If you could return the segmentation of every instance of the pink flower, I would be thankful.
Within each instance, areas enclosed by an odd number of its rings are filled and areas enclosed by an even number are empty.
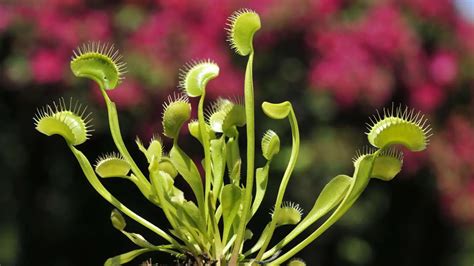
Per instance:
[[[80,18],[76,21],[76,25],[79,29],[78,31],[86,38],[90,40],[96,40],[94,41],[102,40],[106,40],[110,38],[111,32],[111,28],[109,15],[105,12],[101,11],[89,11],[84,17]]]
[[[340,0],[321,0],[319,1],[309,1],[312,5],[312,12],[308,12],[311,13],[308,15],[313,16],[315,15],[313,14],[317,14],[321,16],[330,16],[339,11],[342,6],[342,1]]]
[[[404,0],[404,3],[407,5],[419,15],[430,18],[435,19],[439,22],[449,23],[453,21],[456,15],[452,0],[438,0],[434,1],[430,0]]]
[[[378,5],[371,9],[365,17],[360,26],[359,32],[361,40],[365,44],[379,56],[383,58],[390,57],[395,60],[397,55],[398,56],[402,55],[414,49],[418,45],[411,30],[405,22],[400,13],[399,10],[392,5]]]
[[[425,82],[426,78],[425,67],[426,69],[425,59],[425,55],[421,49],[410,56],[405,57],[402,67],[401,80],[409,87],[414,87]]]
[[[53,43],[58,46],[62,45],[70,47],[74,47],[78,45],[79,39],[77,32],[75,28],[75,24],[72,18],[62,15],[58,10],[50,9],[39,9],[35,10],[33,14],[29,14],[24,18],[28,20],[33,18],[29,17],[32,16],[36,17],[35,20],[35,26],[38,32],[38,36],[40,41],[49,42]]]
[[[84,1],[80,0],[43,0],[44,3],[41,3],[49,8],[53,8],[68,9],[66,8],[72,9],[76,9],[80,7],[84,4]]]
[[[329,90],[333,93],[338,103],[342,106],[348,106],[352,105],[362,98],[366,98],[371,105],[377,106],[384,102],[391,94],[392,80],[383,67],[378,65],[368,50],[363,46],[355,33],[347,29],[334,29],[336,30],[318,33],[315,41],[308,40],[312,46],[316,48],[317,53],[321,55],[319,58],[315,58],[313,62],[313,66],[310,73],[310,82],[315,89],[322,90]]]
[[[0,5],[0,33],[6,30],[10,24],[12,20],[13,16],[11,15],[16,11],[11,9],[13,8],[10,8],[6,7],[8,6]]]
[[[410,105],[426,113],[433,112],[443,101],[445,97],[443,90],[439,87],[433,84],[428,83],[424,83],[411,89],[410,98]]]
[[[393,85],[394,81],[391,73],[387,71],[381,66],[374,66],[373,73],[371,76],[367,77],[367,81],[366,88],[362,96],[367,100],[368,104],[375,107],[382,106],[389,100],[392,95],[393,91]]]
[[[458,116],[452,116],[440,132],[435,135],[428,150],[434,171],[436,173],[438,188],[442,201],[446,213],[460,223],[472,224],[474,221],[474,212],[471,211],[474,206],[474,158],[471,153],[474,148],[474,128],[470,120],[464,117]]]
[[[66,58],[63,54],[53,50],[47,49],[42,49],[34,53],[30,60],[30,65],[32,72],[34,80],[39,83],[49,83],[58,82],[63,79],[63,72],[66,68],[67,56]]]
[[[470,23],[463,20],[459,20],[456,26],[456,31],[460,46],[465,49],[472,55],[474,55],[474,38],[471,36],[474,36],[474,23]]]
[[[451,85],[455,81],[458,71],[457,59],[451,52],[442,51],[435,54],[431,59],[428,66],[431,78],[435,83],[441,86],[447,85]]]
[[[471,165],[471,170],[474,175],[474,159],[472,156],[472,152],[474,149],[474,128],[471,122],[463,118],[459,117],[453,117],[450,121],[449,126],[450,130],[447,136],[449,141],[453,148],[453,152],[461,159]]]
[[[111,34],[111,30],[110,19],[107,13],[102,11],[91,11],[84,13],[78,13],[75,17],[60,9],[33,9],[33,15],[25,16],[25,19],[32,20],[31,16],[35,16],[35,26],[38,30],[40,39],[45,42],[53,43],[57,46],[63,46],[68,48],[77,46],[82,41],[91,41],[107,40]]]

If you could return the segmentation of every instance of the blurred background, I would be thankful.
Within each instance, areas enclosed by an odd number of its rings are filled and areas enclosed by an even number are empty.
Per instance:
[[[474,0],[303,0],[221,1],[137,0],[108,1],[102,0],[1,0],[0,5],[0,216],[0,265],[102,265],[107,258],[134,249],[133,244],[110,225],[109,215],[112,208],[89,185],[61,137],[48,138],[34,130],[32,118],[37,108],[61,97],[72,97],[86,103],[93,112],[95,131],[91,139],[79,147],[92,161],[103,152],[114,151],[114,145],[109,135],[105,107],[97,89],[91,82],[74,78],[69,71],[69,61],[75,46],[90,40],[115,43],[124,56],[129,71],[120,87],[109,93],[119,107],[122,133],[130,151],[144,168],[145,160],[135,147],[134,140],[137,135],[145,141],[155,133],[161,133],[161,116],[163,100],[176,89],[179,67],[191,60],[211,58],[220,65],[221,75],[209,85],[210,98],[242,95],[245,59],[234,54],[228,47],[224,29],[227,16],[241,7],[253,8],[261,15],[263,29],[256,35],[255,84],[256,102],[290,100],[294,105],[302,133],[302,147],[297,168],[290,182],[286,200],[292,200],[308,211],[325,183],[338,174],[352,174],[352,157],[357,149],[367,144],[365,124],[376,109],[400,103],[423,111],[431,123],[435,133],[427,150],[418,154],[406,153],[403,171],[391,182],[373,181],[353,208],[335,226],[298,255],[312,265],[447,265],[472,266],[474,262],[474,69]],[[288,123],[268,120],[257,108],[257,136],[272,127],[281,137],[284,145],[271,170],[269,195],[264,204],[269,210],[275,199],[278,184],[287,162],[290,148],[290,132]],[[129,206],[160,226],[166,228],[162,213],[141,197],[135,186],[121,180],[104,180],[104,184]],[[194,138],[183,136],[180,140],[188,153],[199,159],[201,150]],[[130,220],[128,230],[143,234],[154,244],[161,240]],[[159,254],[149,254],[136,259],[131,266],[152,257],[154,262],[172,263],[172,258]],[[261,214],[250,226],[258,233],[270,218],[262,207]],[[284,228],[277,232],[283,236],[290,228]],[[258,158],[257,165],[263,165],[262,158]],[[164,138],[166,148],[172,147]]]

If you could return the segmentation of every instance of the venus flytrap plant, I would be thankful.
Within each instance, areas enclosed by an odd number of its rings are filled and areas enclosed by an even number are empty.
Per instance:
[[[168,253],[193,265],[281,264],[288,261],[288,265],[306,265],[301,259],[290,259],[319,236],[344,215],[360,196],[372,178],[390,181],[400,172],[403,164],[403,155],[397,148],[401,145],[414,152],[424,150],[429,142],[431,128],[424,117],[412,110],[392,107],[373,117],[368,125],[368,140],[373,147],[359,150],[354,158],[354,172],[352,176],[341,174],[334,177],[322,190],[309,212],[305,216],[301,207],[296,203],[284,201],[285,193],[298,158],[300,139],[296,115],[290,102],[274,103],[264,102],[261,109],[270,119],[281,120],[288,119],[292,134],[292,149],[288,164],[281,180],[268,223],[251,247],[243,246],[255,234],[246,226],[257,213],[266,194],[272,160],[280,151],[280,137],[270,128],[264,133],[260,143],[262,156],[267,162],[255,170],[255,134],[253,82],[253,36],[261,27],[258,14],[246,9],[235,12],[229,19],[229,42],[237,54],[248,57],[245,76],[243,101],[220,98],[206,107],[206,85],[219,75],[219,66],[210,60],[196,61],[185,65],[181,72],[178,86],[182,91],[172,96],[164,103],[162,116],[163,136],[172,139],[173,144],[167,155],[160,137],[156,134],[146,146],[137,138],[136,145],[146,159],[148,171],[142,171],[130,155],[122,139],[115,103],[107,96],[107,91],[115,89],[123,78],[125,67],[118,52],[111,45],[96,43],[85,44],[75,51],[71,63],[71,69],[75,76],[91,79],[97,83],[106,103],[111,134],[118,151],[100,156],[93,167],[83,153],[75,147],[89,139],[91,131],[91,117],[81,105],[71,100],[68,104],[62,99],[39,110],[34,118],[36,129],[47,136],[61,135],[76,158],[88,181],[99,194],[116,208],[111,213],[111,224],[139,248],[108,259],[104,265],[116,265],[126,263],[143,253],[157,251]],[[132,181],[147,199],[161,209],[169,224],[169,230],[162,230],[126,207],[106,189],[100,179],[123,178]],[[190,133],[203,147],[204,178],[199,172],[195,162],[179,146],[180,131],[186,123]],[[125,231],[126,222],[124,214],[149,229],[165,240],[166,244],[154,245],[139,234]],[[326,215],[330,216],[306,238],[289,249],[285,247],[309,227]],[[274,232],[283,226],[292,227],[291,231],[273,247],[269,248]],[[246,164],[244,167],[239,148],[240,128],[246,126]],[[194,196],[185,194],[175,184],[175,178],[183,178],[191,189]],[[191,105],[187,97],[199,97],[197,118],[191,118]],[[240,176],[245,166],[245,179]]]
[[[204,116],[204,103],[207,83],[211,80],[217,77],[219,73],[219,69],[218,65],[209,60],[208,61],[192,62],[191,64],[187,64],[183,70],[181,71],[179,87],[190,97],[200,97],[198,108],[198,116],[199,130],[201,134],[201,139],[204,150],[204,164],[206,176],[205,177],[205,181],[204,202],[199,203],[199,197],[198,200],[198,204],[203,210],[203,217],[209,217],[208,206],[208,199],[210,191],[211,181],[211,168],[209,135],[204,133],[207,129]],[[172,151],[172,154],[177,154]]]
[[[384,117],[381,116],[377,110],[378,117],[373,116],[375,120],[371,119],[372,124],[368,124],[368,138],[372,145],[376,145],[374,140],[377,140],[377,144],[383,148],[378,150],[366,149],[361,152],[357,152],[357,156],[354,161],[355,171],[349,186],[341,202],[332,214],[320,227],[304,240],[272,262],[277,265],[289,259],[318,237],[340,218],[352,205],[361,194],[370,181],[370,178],[377,178],[388,181],[394,178],[402,164],[402,155],[400,151],[394,149],[393,145],[397,144],[405,147],[411,151],[419,151],[425,149],[429,140],[431,128],[424,117],[418,113],[414,116],[414,111],[407,108],[403,110],[401,106],[395,109],[393,104],[391,110],[384,108]],[[329,204],[322,202],[321,205],[331,205],[332,209],[334,206],[328,196],[324,198]],[[283,246],[286,238],[291,238],[291,233],[276,246],[281,245],[274,252]],[[343,191],[347,186],[346,182],[342,182],[342,186],[336,190]],[[270,251],[266,256],[272,256]],[[332,190],[336,189],[333,184]],[[325,195],[321,193],[320,198]]]
[[[248,56],[248,60],[245,75],[244,88],[245,112],[247,127],[247,152],[246,187],[242,205],[243,207],[242,220],[238,228],[230,262],[232,265],[236,264],[238,255],[241,249],[248,219],[247,216],[247,211],[251,206],[251,202],[254,179],[255,143],[254,107],[253,68],[254,49],[253,48],[253,36],[261,27],[260,19],[257,13],[247,9],[243,9],[233,13],[229,18],[228,39],[233,49],[241,56]]]
[[[300,138],[299,137],[299,131],[296,117],[293,110],[291,103],[287,102],[276,104],[265,102],[261,105],[263,110],[266,115],[273,119],[284,119],[288,117],[290,123],[292,135],[292,148],[289,162],[280,184],[274,209],[274,217],[280,217],[281,206],[286,188],[296,163],[299,151]],[[271,219],[268,230],[265,235],[265,239],[256,258],[257,261],[260,261],[269,244],[277,224],[277,219]]]
[[[106,104],[108,112],[110,131],[115,144],[120,153],[130,165],[133,173],[136,178],[137,185],[141,188],[145,188],[144,195],[151,201],[150,196],[148,192],[150,184],[139,168],[136,164],[126,148],[121,135],[117,112],[115,103],[111,101],[105,90],[112,90],[116,88],[119,83],[123,80],[126,72],[126,64],[122,61],[122,57],[119,52],[113,45],[90,42],[78,47],[73,53],[70,65],[72,71],[75,76],[94,80],[99,86]]]

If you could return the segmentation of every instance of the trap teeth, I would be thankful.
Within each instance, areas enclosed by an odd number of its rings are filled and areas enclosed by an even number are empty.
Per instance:
[[[201,96],[206,86],[209,81],[215,78],[219,75],[219,66],[215,63],[208,59],[209,60],[193,61],[188,63],[180,70],[178,87],[186,93],[190,97],[196,97]]]
[[[122,61],[122,57],[113,44],[94,42],[89,42],[80,46],[73,51],[73,55],[70,64],[71,69],[75,76],[87,78],[91,79],[98,83],[101,88],[109,90],[114,89],[124,78],[124,74],[127,72],[126,67],[126,63]]]
[[[163,134],[168,137],[173,139],[177,137],[184,122],[190,119],[191,115],[191,106],[187,96],[183,94],[178,95],[174,95],[174,97],[169,96],[167,102],[165,102],[162,117],[163,130]]]
[[[76,101],[73,102],[72,97],[70,100],[68,105],[63,98],[60,98],[57,104],[55,101],[51,105],[47,105],[37,110],[37,112],[33,118],[36,130],[48,136],[54,135],[56,134],[62,136],[66,141],[68,143],[75,146],[84,143],[91,135],[91,122],[92,120],[90,111],[86,115],[87,107],[84,107]]]
[[[231,48],[238,54],[244,56],[250,54],[253,50],[253,37],[256,31],[260,30],[261,24],[259,16],[256,12],[249,9],[242,9],[233,13],[228,19],[227,28],[226,28],[228,35],[227,39],[230,44]]]
[[[123,177],[128,174],[130,170],[130,166],[128,162],[118,153],[113,152],[111,153],[102,155],[96,160],[95,170],[98,175],[103,178],[116,177]]]
[[[431,136],[431,128],[426,118],[419,112],[415,112],[414,109],[410,109],[407,107],[403,108],[400,106],[395,108],[393,104],[391,109],[383,109],[383,117],[378,110],[377,114],[370,118],[371,123],[368,126],[368,131],[367,133],[369,142],[375,147],[380,148],[384,148],[391,145],[400,144],[412,151],[421,151],[425,149],[429,141],[429,137]]]
[[[303,212],[302,208],[297,204],[293,202],[288,201],[284,202],[283,202],[281,207],[277,215],[277,217],[272,217],[275,215],[274,210],[271,211],[272,219],[277,219],[276,222],[277,226],[288,225],[294,225],[300,222],[302,218]]]

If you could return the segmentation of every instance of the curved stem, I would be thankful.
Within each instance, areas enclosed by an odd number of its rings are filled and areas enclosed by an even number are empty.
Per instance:
[[[182,246],[178,242],[165,232],[129,209],[124,205],[107,190],[102,184],[99,180],[94,171],[89,161],[84,154],[73,146],[69,144],[68,145],[72,152],[75,156],[79,163],[85,175],[89,182],[98,193],[106,200],[114,206],[123,213],[134,220],[157,234],[169,242],[173,244],[178,247]]]
[[[290,250],[282,255],[272,262],[276,265],[279,265],[288,260],[312,242],[342,217],[358,198],[364,190],[369,182],[374,160],[380,152],[380,149],[377,152],[363,159],[355,170],[354,179],[347,193],[341,203],[328,219],[315,231],[309,236]]]
[[[346,198],[326,221],[314,232],[304,240],[287,252],[282,255],[273,262],[278,265],[284,262],[292,257],[313,241],[323,233],[337,221],[338,221],[341,216],[350,208],[350,205],[345,202],[349,194],[347,194]]]
[[[209,200],[211,186],[212,174],[211,164],[210,143],[209,136],[207,132],[206,124],[204,116],[204,109],[205,91],[204,89],[201,95],[198,106],[198,120],[204,152],[205,183],[204,200],[204,214],[205,223],[207,224],[211,223],[209,229],[210,239],[214,239],[215,232],[214,228],[218,227],[215,224],[215,219],[209,218],[215,214],[210,212],[210,204],[213,204]],[[215,250],[217,241],[211,241],[211,250]]]
[[[287,235],[281,241],[266,252],[263,254],[262,259],[264,260],[269,257],[276,253],[279,250],[289,243],[296,237],[309,227],[309,226],[313,224],[313,221],[304,220],[299,224]]]
[[[204,157],[205,179],[204,205],[204,215],[207,224],[207,220],[210,216],[209,211],[209,205],[208,203],[212,176],[211,169],[211,161],[210,148],[209,137],[206,130],[206,124],[204,116],[204,108],[205,90],[203,90],[202,94],[199,101],[198,108],[198,121],[201,134],[202,143],[204,151]]]
[[[110,100],[104,88],[100,88],[102,93],[107,107],[109,122],[110,131],[114,142],[116,146],[120,153],[124,158],[130,165],[132,171],[135,175],[137,177],[138,181],[142,183],[144,187],[148,187],[151,185],[147,179],[134,161],[127,149],[123,141],[121,134],[116,107],[114,102]]]
[[[248,218],[248,211],[251,205],[253,185],[254,181],[254,171],[255,149],[255,141],[254,104],[253,72],[253,64],[254,52],[252,51],[249,56],[246,68],[244,90],[245,104],[246,122],[247,144],[247,173],[245,189],[245,193],[243,201],[243,210],[240,224],[237,233],[237,237],[234,245],[230,262],[230,265],[236,265],[237,261],[237,257],[241,246],[242,245]]]
[[[275,245],[273,247],[263,254],[262,259],[264,260],[272,256],[278,251],[279,251],[294,239],[322,217],[329,213],[339,205],[342,201],[344,197],[348,192],[352,182],[353,178],[348,176],[346,177],[350,180],[346,187],[341,191],[337,194],[333,193],[327,193],[326,196],[329,196],[336,200],[325,208],[321,209],[321,205],[317,206],[317,203],[323,195],[324,191],[331,182],[327,184],[316,200],[315,204],[311,210],[302,221],[299,222],[296,227],[294,227],[290,233],[289,233]],[[337,175],[340,176],[345,176],[345,175]],[[342,197],[338,197],[339,194]]]
[[[264,253],[269,244],[273,234],[276,227],[276,222],[281,206],[286,189],[297,160],[299,151],[300,141],[299,130],[296,117],[292,107],[289,114],[289,119],[292,132],[292,150],[290,159],[281,182],[277,196],[276,202],[274,208],[273,218],[270,224],[268,233],[264,243],[261,248],[256,258],[256,261],[260,261]]]
[[[214,238],[217,233],[219,239],[215,241],[211,241],[211,250],[215,251],[220,250],[220,238],[218,229],[218,225],[214,217],[214,212],[212,207],[211,207],[214,203],[214,201],[209,199],[211,192],[212,169],[211,168],[211,150],[209,136],[207,132],[206,124],[204,116],[204,110],[205,90],[202,91],[198,105],[198,120],[204,152],[205,183],[204,200],[204,216],[207,224],[209,224],[208,230],[210,234],[210,239],[214,239]],[[218,256],[217,252],[215,255]]]

